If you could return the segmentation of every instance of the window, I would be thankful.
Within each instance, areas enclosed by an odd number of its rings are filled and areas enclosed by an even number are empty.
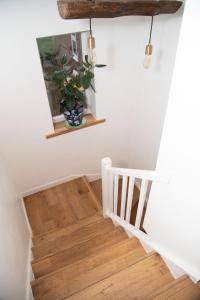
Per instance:
[[[75,33],[71,34],[71,39],[72,49],[72,53],[74,60],[79,61],[78,54],[78,49],[77,38],[77,34],[73,34]],[[79,38],[79,42],[81,46],[80,40]],[[79,51],[81,51],[80,49]]]
[[[51,81],[52,75],[56,68],[59,68],[59,61],[62,59],[63,55],[67,55],[69,61],[72,68],[79,63],[83,61],[85,55],[88,54],[87,45],[87,39],[90,32],[79,32],[75,33],[72,33],[54,36],[37,38],[37,42],[42,68],[46,89],[53,121],[55,123],[63,121],[64,117],[61,110],[60,101],[60,96],[59,91],[56,87],[55,83]],[[86,91],[87,104],[87,108],[84,113],[86,114],[90,113],[95,116],[95,99],[94,92],[90,91]]]

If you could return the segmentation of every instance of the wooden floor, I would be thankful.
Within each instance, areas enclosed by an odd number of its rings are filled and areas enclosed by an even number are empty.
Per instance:
[[[35,278],[31,283],[33,294],[35,300],[44,300],[79,299],[83,300],[96,299],[125,299],[151,299],[196,300],[200,299],[200,289],[186,275],[175,281],[158,253],[146,254],[139,241],[135,238],[129,238],[121,227],[115,227],[110,219],[102,218],[101,197],[101,180],[89,184],[85,176],[72,181],[30,196],[24,199],[27,214],[33,233],[33,244],[32,251],[33,255],[32,268]],[[132,222],[134,222],[135,214],[139,192],[135,189],[132,212]]]
[[[57,186],[35,194],[25,198],[25,205],[30,224],[34,235],[39,235],[54,230],[68,226],[68,225],[76,223],[85,218],[92,216],[98,212],[98,204],[94,200],[93,196],[90,191],[89,186],[85,177],[80,178]]]

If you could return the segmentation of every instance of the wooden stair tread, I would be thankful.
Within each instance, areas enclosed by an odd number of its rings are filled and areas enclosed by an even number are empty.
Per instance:
[[[105,233],[98,235],[91,239],[75,246],[62,251],[55,254],[51,256],[32,262],[32,266],[33,272],[36,278],[43,276],[47,274],[55,271],[76,261],[84,258],[100,251],[106,247],[113,245],[125,239],[127,239],[127,235],[125,233],[122,228],[117,228],[113,227],[113,230],[108,231],[105,235]]]
[[[104,219],[103,218],[101,215],[97,214],[96,215],[85,218],[70,225],[66,227],[64,227],[60,229],[55,229],[44,234],[38,235],[33,237],[32,240],[34,246],[38,246],[44,244],[42,243],[50,242],[62,236],[70,234],[78,230],[81,230],[82,227],[89,224],[97,222],[100,220]]]
[[[90,184],[101,206],[102,206],[102,181],[103,180],[100,179],[90,182]]]
[[[151,255],[148,255],[137,263],[89,287],[85,289],[78,293],[74,294],[67,298],[72,300],[85,299],[89,300],[90,299],[100,300],[105,299],[149,299],[146,297],[155,290],[161,288],[165,284],[169,283],[173,280],[172,276],[159,255],[155,253]]]
[[[196,300],[200,299],[200,287],[196,284],[195,284],[190,280],[188,276],[185,275],[180,278],[165,286],[151,295],[149,299],[153,300],[163,300],[167,299],[176,300]]]
[[[32,268],[36,279],[31,284],[35,300],[96,299],[151,299],[162,300],[166,299],[177,300],[200,300],[200,288],[186,276],[175,281],[160,256],[155,253],[146,255],[139,241],[135,238],[129,239],[121,227],[114,227],[110,219],[105,220],[102,216],[101,199],[101,180],[90,184],[84,176],[79,178],[24,198],[28,218],[33,232],[33,252],[35,259],[32,263]],[[134,189],[131,223],[135,221],[138,197],[138,189]],[[121,194],[121,181],[119,181],[119,199]]]
[[[90,193],[93,200],[95,206],[102,215],[102,206],[99,202],[98,198],[95,193],[91,185],[86,176],[83,176],[83,178],[84,182],[88,189]]]
[[[88,224],[71,233],[66,235],[64,230],[62,230],[61,234],[59,231],[58,233],[58,237],[51,241],[44,242],[40,245],[36,246],[32,248],[32,254],[33,252],[34,259],[40,259],[40,258],[55,254],[57,252],[59,252],[77,245],[87,241],[100,234],[106,234],[106,233],[114,228],[114,226],[111,220],[110,219],[106,219],[106,220],[102,218],[94,223]]]
[[[32,284],[33,293],[35,300],[39,299],[48,300],[58,300],[71,295],[97,282],[106,278],[111,275],[124,269],[133,264],[143,257],[145,253],[140,243],[136,238],[135,238],[125,240],[103,250],[99,253],[90,256],[72,264],[56,272],[36,280]]]
[[[44,234],[50,231],[61,228],[65,227],[85,218],[89,217],[95,214],[100,211],[99,208],[98,203],[95,199],[94,193],[91,192],[91,189],[85,177],[81,177],[71,181],[43,191],[31,195],[24,198],[25,207],[32,230],[33,236],[38,235]]]

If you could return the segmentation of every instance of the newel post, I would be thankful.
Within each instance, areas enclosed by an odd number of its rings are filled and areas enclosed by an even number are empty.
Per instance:
[[[102,179],[102,197],[103,211],[103,215],[106,219],[106,213],[109,208],[109,170],[112,166],[112,162],[110,158],[103,158],[101,161]]]

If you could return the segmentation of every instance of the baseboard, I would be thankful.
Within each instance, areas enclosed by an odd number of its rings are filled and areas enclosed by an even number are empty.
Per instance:
[[[21,193],[21,196],[22,198],[33,194],[58,185],[63,183],[68,182],[75,179],[80,177],[85,176],[87,177],[88,181],[93,181],[97,180],[101,178],[101,174],[100,173],[97,173],[93,174],[83,174],[73,175],[58,179],[54,181],[52,181],[43,185],[38,186],[28,190]]]
[[[174,278],[175,279],[177,279],[182,276],[186,274],[182,269],[173,263],[168,259],[164,257],[161,255],[162,258],[164,262],[169,270],[171,274]],[[151,253],[149,252],[153,251],[153,248],[152,248],[148,245],[142,241],[139,242],[143,245],[142,246],[146,253]]]
[[[25,206],[23,197],[21,197],[21,202],[22,208],[26,222],[27,227],[30,235],[30,238],[32,238],[32,230],[28,219]]]
[[[168,259],[165,259],[167,258],[161,256],[163,260],[168,268],[173,277],[176,279],[186,274],[182,269],[173,263]],[[141,242],[142,246],[146,253],[149,253],[154,250],[148,245],[142,241],[140,239],[140,244]],[[136,179],[135,184],[139,191],[141,187],[139,182]],[[146,198],[145,205],[146,207],[148,200],[148,198]]]
[[[152,248],[146,243],[140,240],[140,242],[142,246],[146,253],[149,253],[153,251],[153,248]]]
[[[26,300],[34,300],[31,287],[31,282],[34,278],[34,277],[31,266],[32,256],[32,250],[31,252],[32,246],[32,240],[30,237],[29,244],[28,254],[27,269],[27,276],[26,293]]]
[[[95,173],[97,174],[91,174],[85,175],[87,178],[89,182],[95,181],[101,179],[101,174],[99,173]]]
[[[168,259],[164,257],[161,256],[163,260],[168,268],[173,277],[176,279],[186,274],[182,269],[173,263]]]

